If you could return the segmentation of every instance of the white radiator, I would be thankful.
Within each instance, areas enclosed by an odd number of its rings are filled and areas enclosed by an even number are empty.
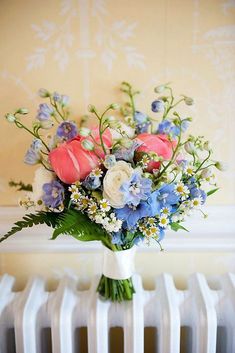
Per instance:
[[[122,304],[114,304],[99,300],[96,293],[96,289],[98,278],[95,278],[89,290],[83,291],[77,291],[77,280],[65,276],[60,282],[56,291],[48,293],[45,289],[45,282],[40,278],[32,278],[22,292],[13,292],[14,278],[7,275],[0,277],[0,353],[83,353],[87,351],[79,341],[79,331],[87,332],[88,353],[112,353],[110,346],[110,333],[113,327],[118,327],[123,333],[121,337],[113,346],[114,352],[119,344],[118,352],[133,353],[150,353],[150,347],[147,351],[146,337],[149,328],[155,332],[153,347],[153,352],[162,353],[235,353],[235,275],[227,274],[219,278],[216,290],[210,288],[204,276],[200,274],[192,275],[188,281],[188,289],[183,291],[175,288],[173,278],[167,274],[163,274],[156,279],[156,289],[151,291],[144,291],[139,275],[134,277],[136,292],[133,302],[126,302]],[[123,337],[123,348],[119,346]]]

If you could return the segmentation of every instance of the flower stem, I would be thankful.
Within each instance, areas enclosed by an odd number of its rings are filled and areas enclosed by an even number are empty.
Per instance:
[[[50,152],[50,150],[46,144],[42,139],[39,134],[36,134],[25,126],[26,125],[23,125],[20,121],[16,120],[15,123],[15,124],[18,128],[22,128],[28,132],[36,138],[41,140],[42,143],[48,152]]]

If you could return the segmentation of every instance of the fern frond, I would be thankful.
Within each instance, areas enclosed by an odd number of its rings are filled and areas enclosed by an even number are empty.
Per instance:
[[[98,240],[102,241],[106,238],[107,240],[107,234],[103,228],[99,225],[93,222],[84,214],[76,210],[70,209],[65,213],[60,216],[60,222],[58,227],[54,230],[53,234],[52,239],[56,239],[59,235],[64,234],[70,235],[78,240],[83,241],[89,241]]]
[[[22,220],[15,222],[13,226],[10,231],[9,231],[4,235],[0,238],[0,242],[4,241],[5,240],[23,229],[34,226],[34,225],[45,224],[48,226],[55,228],[58,224],[59,220],[59,215],[58,213],[48,212],[40,211],[42,212],[38,212],[35,214],[28,214],[24,216]]]
[[[12,180],[9,182],[9,186],[12,187],[16,187],[17,189],[17,191],[30,191],[31,193],[32,189],[32,185],[30,184],[24,184],[22,181],[16,182]]]

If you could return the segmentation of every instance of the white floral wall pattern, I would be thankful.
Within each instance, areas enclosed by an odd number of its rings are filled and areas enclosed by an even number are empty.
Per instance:
[[[223,191],[213,198],[213,203],[235,204],[235,171],[234,144],[235,122],[234,118],[235,106],[235,0],[180,0],[175,7],[175,0],[162,1],[158,0],[138,1],[114,0],[52,0],[48,2],[33,0],[10,1],[2,0],[0,16],[1,29],[0,34],[0,45],[3,54],[0,58],[0,92],[1,98],[0,115],[19,106],[27,106],[34,118],[39,100],[36,94],[38,88],[43,87],[71,95],[73,116],[77,119],[86,112],[86,108],[89,103],[97,104],[101,108],[108,103],[117,101],[122,98],[118,87],[123,79],[131,82],[144,92],[137,102],[138,109],[149,111],[150,102],[155,97],[152,88],[157,84],[168,80],[173,81],[176,92],[193,95],[197,104],[190,113],[195,116],[194,133],[203,134],[213,141],[217,158],[225,160],[230,166],[229,170],[220,178],[219,182]],[[30,141],[23,133],[19,134],[1,118],[0,125],[0,157],[1,161],[0,184],[0,205],[17,203],[17,197],[7,186],[8,180],[12,178],[22,179],[31,182],[34,170],[22,165],[22,159]],[[14,157],[13,163],[9,163],[9,154]],[[10,136],[11,146],[5,136]]]
[[[53,60],[57,63],[60,70],[64,71],[69,64],[70,57],[75,53],[76,49],[89,49],[90,43],[89,35],[94,35],[97,46],[97,50],[92,52],[93,55],[99,55],[102,63],[105,65],[108,71],[112,70],[114,62],[118,60],[118,56],[122,54],[125,58],[128,66],[145,69],[144,55],[138,52],[137,48],[131,44],[131,39],[134,35],[135,28],[137,27],[137,22],[128,23],[127,19],[113,20],[111,24],[107,24],[107,18],[111,16],[105,0],[93,0],[91,4],[86,0],[71,1],[69,0],[62,0],[57,14],[63,19],[58,23],[45,19],[39,24],[32,24],[31,27],[34,33],[35,39],[39,42],[31,54],[27,56],[27,70],[39,69],[45,65],[48,56],[52,56]],[[97,22],[98,26],[97,34],[90,33],[89,25],[91,17]],[[71,30],[75,20],[86,26],[80,26],[81,35],[77,35]],[[91,52],[86,51],[86,58],[90,58]],[[72,52],[71,47],[77,47]]]

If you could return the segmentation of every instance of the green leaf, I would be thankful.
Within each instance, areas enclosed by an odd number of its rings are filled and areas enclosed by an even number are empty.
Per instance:
[[[60,216],[60,220],[59,227],[53,231],[52,239],[56,239],[59,235],[64,234],[70,235],[78,240],[83,241],[89,241],[98,240],[103,241],[107,240],[107,234],[103,228],[97,224],[92,222],[87,216],[79,211],[70,209],[66,212]]]
[[[219,190],[219,188],[214,188],[216,189],[213,189],[208,192],[207,191],[207,196],[209,196],[213,194]]]
[[[177,222],[172,222],[170,225],[172,230],[177,231],[181,229],[186,231],[189,232],[187,229]]]
[[[7,233],[0,238],[0,242],[4,241],[5,240],[10,237],[10,236],[15,234],[23,229],[34,226],[35,225],[41,224],[45,224],[49,226],[54,228],[57,226],[58,222],[58,213],[48,212],[40,211],[42,212],[38,212],[35,214],[29,214],[25,215],[21,221],[18,221],[14,223],[14,225],[8,233]]]

